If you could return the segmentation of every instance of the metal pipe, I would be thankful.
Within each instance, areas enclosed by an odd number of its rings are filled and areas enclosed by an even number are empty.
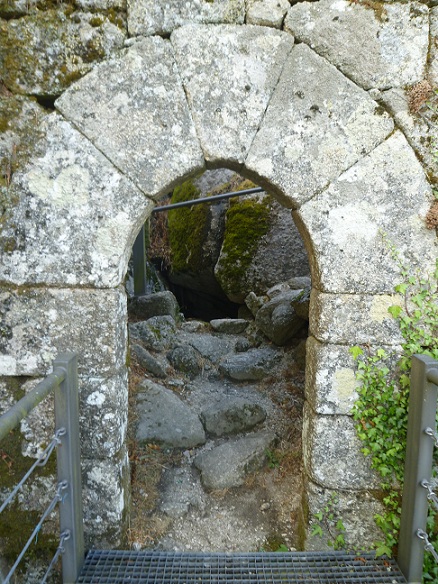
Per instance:
[[[64,369],[59,367],[55,367],[53,372],[50,374],[20,400],[15,404],[5,413],[0,418],[0,441],[4,439],[19,423],[35,407],[54,389],[60,385],[65,379],[66,373]]]
[[[427,491],[421,484],[424,479],[429,480],[431,476],[434,442],[425,432],[426,427],[435,428],[438,387],[431,379],[435,380],[438,366],[438,362],[426,355],[416,355],[412,357],[411,384],[409,403],[408,427],[401,520],[398,551],[398,563],[403,574],[409,584],[420,584],[422,580],[422,574],[424,554],[423,542],[417,536],[417,530],[425,531],[428,511]]]
[[[265,190],[261,187],[255,187],[253,188],[247,189],[235,192],[231,192],[213,196],[209,197],[204,197],[197,199],[156,207],[153,209],[152,213],[156,213],[164,211],[168,211],[173,209],[195,205],[205,203],[214,203],[222,200],[231,198],[236,196],[240,196],[262,192]]]
[[[61,445],[57,450],[57,464],[58,482],[67,482],[67,490],[59,509],[60,523],[60,533],[69,533],[69,538],[65,540],[64,545],[65,550],[62,556],[62,572],[63,584],[72,584],[76,583],[81,571],[84,560],[84,544],[81,469],[80,450],[79,409],[77,358],[76,353],[65,353],[57,356],[55,366],[64,368],[66,375],[64,381],[55,391],[55,423],[57,428],[65,428],[66,432],[61,439]]]

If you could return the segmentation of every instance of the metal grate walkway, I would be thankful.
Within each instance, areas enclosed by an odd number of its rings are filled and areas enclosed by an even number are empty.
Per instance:
[[[251,584],[351,584],[405,584],[406,582],[395,561],[381,558],[376,559],[373,554],[344,554],[339,552],[255,553],[237,554],[215,553],[189,553],[144,551],[136,552],[112,550],[108,551],[91,550],[87,556],[78,584]]]

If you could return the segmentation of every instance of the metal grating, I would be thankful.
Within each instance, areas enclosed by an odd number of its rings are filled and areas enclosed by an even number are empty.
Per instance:
[[[339,552],[255,553],[237,554],[215,553],[190,553],[147,551],[134,552],[113,550],[107,551],[91,550],[87,556],[78,584],[251,584],[352,584],[405,584],[406,582],[395,561],[382,558],[375,559],[374,554],[344,554]]]

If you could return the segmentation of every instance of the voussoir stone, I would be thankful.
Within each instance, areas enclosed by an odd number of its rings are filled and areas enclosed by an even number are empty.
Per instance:
[[[262,186],[266,178],[274,188],[280,201],[287,207],[299,206],[384,140],[393,129],[393,122],[387,113],[363,90],[355,85],[334,67],[304,44],[295,46],[289,56],[262,123],[245,162],[246,169],[255,175]]]
[[[436,158],[434,145],[438,139],[438,127],[433,121],[436,115],[433,109],[436,105],[438,101],[438,96],[431,93],[428,99],[424,100],[422,111],[415,114],[410,109],[408,93],[403,88],[395,88],[382,93],[382,101],[393,116],[400,129],[402,130],[413,149],[415,150],[430,176],[438,180],[438,167]],[[428,108],[426,102],[430,103],[432,110]]]
[[[318,267],[314,272],[313,285],[322,291],[344,294],[393,294],[395,283],[400,280],[400,269],[391,251],[391,245],[396,248],[402,262],[413,270],[418,268],[427,273],[433,269],[437,255],[437,241],[435,233],[425,227],[425,218],[432,200],[431,187],[417,158],[401,132],[395,132],[392,136],[344,173],[323,192],[304,204],[295,214],[296,220],[302,223],[313,251],[313,260]]]
[[[44,118],[41,127],[42,137],[29,163],[14,175],[8,194],[10,200],[17,200],[14,208],[3,217],[0,252],[0,278],[15,284],[59,284],[110,287],[120,284],[124,277],[136,232],[153,207],[153,202],[149,200],[95,148],[91,142],[56,113]]]
[[[206,432],[214,436],[223,436],[231,434],[235,434],[249,430],[266,419],[266,411],[260,405],[241,398],[227,398],[202,410],[201,417]]]
[[[262,27],[221,25],[214,27],[192,25],[175,30],[172,34],[171,39],[194,120],[206,160],[212,165],[219,166],[226,161],[228,166],[233,165],[238,169],[243,161],[256,133],[281,72],[286,57],[293,44],[293,38],[283,32]]]
[[[180,309],[178,303],[172,292],[168,291],[164,291],[144,296],[135,297],[129,301],[129,312],[137,318],[142,320],[146,320],[155,316],[169,315],[175,320],[179,317]]]
[[[429,41],[429,12],[426,5],[418,2],[395,2],[377,3],[371,7],[345,0],[321,0],[317,2],[302,2],[295,5],[290,9],[285,20],[285,29],[291,32],[297,39],[310,45],[316,52],[325,57],[349,77],[365,89],[376,87],[382,89],[413,84],[421,80],[425,73]]]
[[[138,420],[136,432],[137,440],[147,442],[156,442],[167,446],[179,448],[191,448],[202,444],[206,441],[204,429],[198,415],[173,392],[158,384],[146,380],[139,384],[139,392],[137,396],[137,404]]]
[[[56,107],[69,119],[118,167],[122,169],[143,191],[154,197],[169,192],[174,185],[187,175],[203,168],[204,162],[171,49],[170,43],[157,36],[140,40],[118,55],[94,68],[89,74],[80,80],[57,100]]]
[[[128,28],[130,35],[165,35],[170,33],[175,29],[191,23],[204,24],[243,24],[245,16],[245,0],[216,0],[212,2],[201,0],[168,0],[164,2],[153,0],[128,0]]]
[[[281,359],[281,354],[275,350],[267,347],[258,349],[250,349],[244,353],[240,353],[229,356],[222,360],[220,367],[221,372],[227,375],[232,379],[239,380],[259,380],[274,373],[276,366]]]
[[[270,448],[275,441],[275,434],[268,432],[262,432],[232,440],[200,454],[195,457],[194,463],[200,472],[203,485],[210,490],[229,488],[243,484],[246,475],[262,467],[266,461],[266,450]]]

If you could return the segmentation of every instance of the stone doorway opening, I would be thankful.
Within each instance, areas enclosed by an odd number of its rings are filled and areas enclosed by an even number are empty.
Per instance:
[[[303,545],[301,432],[304,391],[305,348],[310,290],[310,272],[305,249],[290,213],[265,192],[213,204],[156,214],[148,224],[149,262],[162,273],[153,275],[155,294],[128,300],[130,347],[130,404],[129,427],[132,502],[129,538],[132,547],[201,551],[268,551],[300,549]],[[172,202],[250,188],[257,186],[232,171],[216,168],[182,184],[173,191]],[[190,243],[181,250],[181,242]],[[168,205],[170,196],[161,204]]]

